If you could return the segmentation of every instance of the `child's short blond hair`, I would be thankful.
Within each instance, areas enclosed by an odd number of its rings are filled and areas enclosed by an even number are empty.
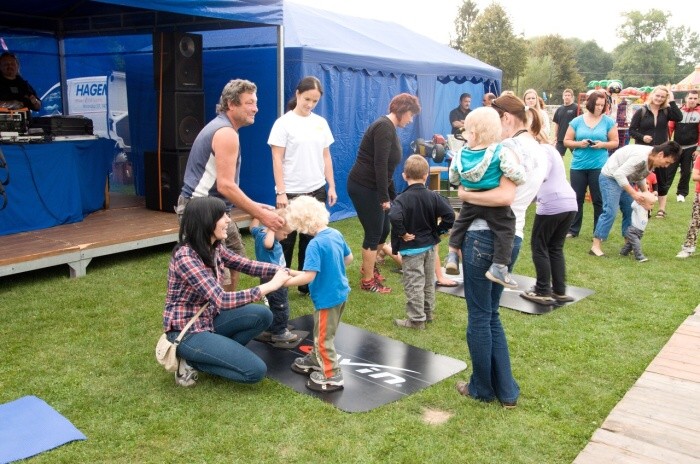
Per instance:
[[[314,235],[320,230],[328,225],[329,221],[330,215],[324,204],[312,197],[308,196],[299,196],[292,200],[287,207],[287,223],[292,229],[305,234]]]
[[[480,107],[471,111],[466,117],[464,123],[465,129],[469,131],[473,130],[475,139],[473,142],[477,145],[483,145],[487,146],[501,140],[502,128],[499,113],[491,107]]]
[[[404,164],[403,172],[407,180],[420,180],[424,178],[428,175],[429,171],[429,165],[427,161],[423,156],[417,154],[413,154],[407,158]]]

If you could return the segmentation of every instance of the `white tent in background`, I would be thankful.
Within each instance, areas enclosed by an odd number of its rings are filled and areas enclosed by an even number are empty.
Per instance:
[[[674,91],[700,90],[700,65],[696,65],[695,70],[690,74],[678,83],[671,86],[671,90]]]

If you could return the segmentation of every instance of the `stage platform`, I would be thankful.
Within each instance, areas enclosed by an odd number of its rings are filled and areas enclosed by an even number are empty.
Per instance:
[[[179,228],[176,214],[146,209],[144,197],[122,196],[110,193],[109,209],[104,209],[88,215],[83,221],[44,229],[3,236],[0,242],[0,277],[64,264],[68,264],[71,278],[85,276],[89,263],[93,258],[138,249],[176,242]],[[239,210],[234,210],[233,217],[239,227],[247,227],[251,219],[249,215]]]

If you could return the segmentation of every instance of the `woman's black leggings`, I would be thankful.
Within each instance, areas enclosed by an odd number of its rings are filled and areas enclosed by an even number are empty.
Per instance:
[[[383,210],[381,206],[377,191],[363,186],[348,177],[347,184],[348,193],[356,211],[360,222],[364,230],[363,249],[376,250],[379,244],[385,242],[389,234],[390,228],[390,223],[388,214],[388,210]]]

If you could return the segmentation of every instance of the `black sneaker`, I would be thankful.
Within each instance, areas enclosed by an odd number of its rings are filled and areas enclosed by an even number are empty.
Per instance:
[[[321,371],[321,367],[318,363],[316,357],[311,355],[310,353],[305,356],[296,358],[291,367],[294,372],[302,374],[308,374],[314,371]]]
[[[305,285],[299,285],[298,288],[299,293],[300,293],[303,295],[309,295],[310,292],[307,284],[303,284]]]

